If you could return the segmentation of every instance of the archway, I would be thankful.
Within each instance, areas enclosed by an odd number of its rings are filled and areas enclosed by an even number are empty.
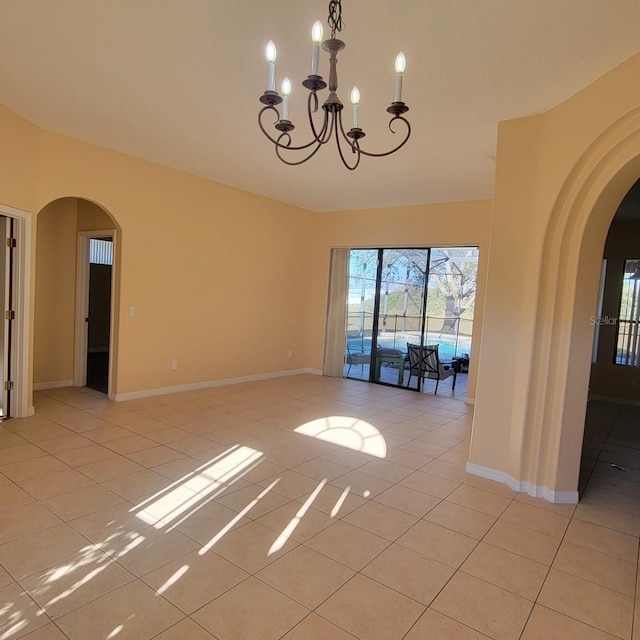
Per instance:
[[[89,241],[93,236],[113,238],[113,267],[110,303],[107,342],[109,357],[108,376],[103,389],[112,398],[115,394],[116,386],[118,325],[116,309],[119,305],[119,250],[120,230],[113,216],[98,204],[82,198],[66,197],[54,200],[41,209],[37,217],[34,329],[34,358],[33,371],[34,391],[75,385],[82,386],[86,384],[89,269]]]
[[[640,445],[636,439],[637,423],[640,418],[639,355],[640,280],[637,269],[640,259],[640,179],[625,196],[614,217],[607,235],[604,251],[597,314],[593,319],[595,333],[579,485],[580,500],[612,500],[634,488],[625,481],[638,479],[636,451]],[[603,485],[617,493],[603,493]]]
[[[553,489],[553,500],[557,502],[576,502],[594,328],[590,319],[596,312],[601,260],[606,236],[613,217],[624,196],[640,175],[640,110],[635,110],[610,126],[587,149],[566,180],[555,205],[546,238],[544,256],[544,271],[541,284],[533,366],[523,461],[523,474],[533,484]]]

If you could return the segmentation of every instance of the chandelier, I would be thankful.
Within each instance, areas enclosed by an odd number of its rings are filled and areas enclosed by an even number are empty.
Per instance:
[[[289,98],[292,86],[289,78],[283,78],[280,95],[275,88],[275,64],[277,52],[273,41],[269,41],[266,47],[268,74],[267,89],[259,99],[265,105],[258,114],[258,123],[263,133],[274,145],[276,154],[281,161],[289,165],[300,165],[312,158],[322,146],[327,144],[334,136],[340,158],[346,168],[350,170],[356,169],[362,156],[379,157],[387,156],[399,150],[409,140],[411,129],[408,120],[403,116],[409,109],[402,100],[402,82],[407,60],[402,52],[397,55],[395,65],[396,76],[394,100],[386,110],[392,116],[389,122],[389,130],[395,134],[394,124],[401,122],[406,128],[405,136],[397,146],[383,153],[372,153],[361,148],[360,141],[367,135],[359,125],[359,112],[360,92],[356,86],[351,90],[352,117],[352,127],[346,132],[343,123],[343,104],[337,95],[338,85],[337,69],[338,53],[345,48],[345,43],[334,36],[343,29],[341,0],[330,0],[329,5],[328,25],[331,31],[331,37],[323,42],[323,28],[320,21],[315,22],[312,29],[312,57],[311,74],[301,83],[308,91],[307,110],[311,134],[310,142],[298,146],[293,144],[291,133],[296,127],[289,119]],[[329,94],[321,105],[324,112],[320,127],[316,123],[313,114],[318,113],[319,103],[317,92],[327,88],[327,84],[318,73],[320,43],[329,54],[329,77],[328,82]],[[268,112],[273,112],[276,119],[274,125],[276,132],[272,135],[265,128],[262,117]],[[355,156],[349,164],[347,149]],[[282,103],[282,114],[275,108]]]

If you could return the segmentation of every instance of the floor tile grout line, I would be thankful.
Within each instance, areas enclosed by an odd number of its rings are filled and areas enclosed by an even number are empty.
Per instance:
[[[442,501],[445,500],[446,498],[438,498],[439,501],[438,504],[440,504]],[[391,485],[391,486],[395,486],[400,483],[401,481],[397,481],[396,483]],[[446,453],[451,450],[451,448],[453,448],[453,447],[451,447],[449,449],[447,449],[447,452],[444,453],[440,455],[445,455],[445,453]],[[466,483],[464,482],[458,485],[458,487],[463,486]],[[317,457],[322,457],[322,454],[320,454],[320,456],[317,456]],[[373,496],[373,498],[371,498],[375,500],[375,498],[376,496]],[[512,501],[515,499],[515,497],[514,498],[512,498]],[[565,529],[565,534],[566,534],[566,529]],[[453,445],[453,446],[457,446],[457,445]],[[346,475],[346,473],[342,475]],[[465,506],[465,505],[461,505],[461,506]],[[346,517],[346,515],[342,517]],[[356,467],[356,468],[359,468],[359,467]],[[371,474],[371,475],[374,475],[374,474]],[[424,516],[421,519],[424,518]],[[556,554],[557,554],[557,551],[556,551]],[[390,489],[391,487],[389,487]],[[488,494],[489,492],[487,492]],[[499,517],[498,517],[499,520]],[[392,544],[394,544],[392,543]],[[505,507],[506,508],[506,507]],[[382,552],[381,552],[382,553]]]

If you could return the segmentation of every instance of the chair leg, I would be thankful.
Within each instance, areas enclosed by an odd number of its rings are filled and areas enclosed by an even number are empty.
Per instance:
[[[437,395],[437,393],[439,382],[439,377],[436,382],[436,386],[435,388],[434,395]]]
[[[454,371],[452,387],[452,392],[455,391],[455,387],[457,378],[457,373],[458,372]]]

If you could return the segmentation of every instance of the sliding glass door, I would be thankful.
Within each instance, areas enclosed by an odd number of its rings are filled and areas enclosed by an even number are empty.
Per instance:
[[[345,360],[345,377],[353,378],[397,386],[405,386],[407,381],[406,357],[408,344],[438,344],[442,360],[465,356],[470,352],[478,254],[477,247],[434,248],[403,248],[352,249],[350,253]]]
[[[370,380],[372,345],[374,333],[373,321],[375,316],[377,293],[377,278],[379,249],[364,249],[362,250],[351,250],[349,260],[349,281],[347,307],[346,338],[346,351],[345,356],[346,376],[364,380]]]
[[[383,382],[388,384],[403,385],[407,342],[421,344],[425,329],[425,316],[430,250],[425,248],[380,249],[379,256],[381,266],[379,285],[379,304],[374,319],[376,327],[376,343],[373,351],[374,365],[370,380],[374,382]]]

